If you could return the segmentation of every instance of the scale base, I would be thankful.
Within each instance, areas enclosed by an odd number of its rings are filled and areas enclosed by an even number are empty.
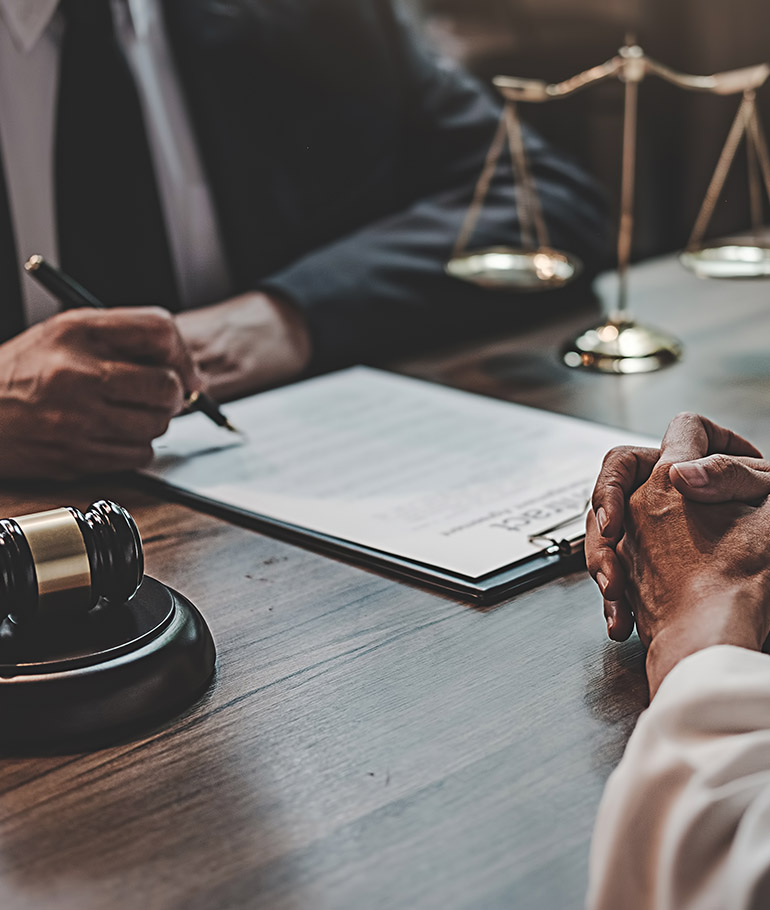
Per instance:
[[[562,359],[568,367],[587,369],[603,373],[628,374],[652,372],[674,363],[681,357],[682,345],[678,340],[656,329],[640,325],[632,321],[608,321],[603,324],[587,329],[563,348]]]
[[[712,247],[687,250],[679,254],[680,262],[698,277],[705,278],[757,278],[770,276],[770,248],[759,245],[725,244]]]
[[[120,608],[98,606],[80,620],[61,625],[18,629],[7,619],[0,626],[0,726],[3,748],[17,753],[30,747],[68,751],[100,747],[166,719],[189,705],[204,689],[214,671],[215,647],[204,618],[188,599],[146,575],[136,595]]]
[[[502,289],[511,288],[527,290],[543,290],[560,287],[572,281],[582,270],[582,264],[575,256],[547,247],[542,247],[536,250],[525,250],[501,246],[482,249],[453,257],[446,265],[446,272],[453,277],[491,289]]]

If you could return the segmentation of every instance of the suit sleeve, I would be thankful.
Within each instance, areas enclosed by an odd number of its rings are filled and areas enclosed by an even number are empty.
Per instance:
[[[691,655],[674,668],[663,682],[649,709],[641,716],[621,762],[609,780],[599,810],[592,846],[588,907],[595,910],[654,908],[658,910],[693,910],[703,908],[742,910],[770,907],[770,656],[730,646],[717,646]]]
[[[302,257],[263,282],[263,288],[293,301],[305,315],[312,335],[316,370],[403,352],[439,341],[468,336],[468,332],[515,325],[524,313],[553,304],[552,292],[510,296],[482,290],[447,276],[443,270],[458,234],[499,118],[500,105],[480,84],[455,67],[437,61],[421,48],[389,2],[380,3],[383,31],[390,42],[394,64],[392,78],[402,79],[409,156],[401,168],[409,202],[401,209]],[[608,231],[603,194],[579,167],[528,129],[526,143],[552,246],[578,254],[589,275],[607,261]],[[520,235],[509,162],[504,159],[492,183],[483,214],[471,241],[473,247],[519,243]]]

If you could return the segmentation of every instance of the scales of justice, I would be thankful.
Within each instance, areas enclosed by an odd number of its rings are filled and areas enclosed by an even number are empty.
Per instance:
[[[550,85],[540,80],[499,76],[492,80],[505,99],[502,115],[447,268],[449,275],[490,288],[532,290],[560,287],[575,278],[583,267],[576,256],[551,248],[534,178],[528,163],[517,106],[519,102],[540,103],[561,100],[585,88],[615,77],[625,83],[624,98],[620,216],[617,245],[618,293],[616,304],[605,315],[605,320],[570,340],[561,352],[566,365],[611,373],[637,373],[654,371],[679,359],[682,343],[663,332],[636,322],[628,307],[628,272],[634,223],[635,160],[639,85],[648,74],[657,76],[682,89],[722,95],[741,94],[741,100],[680,262],[700,277],[727,278],[770,276],[770,246],[760,239],[763,202],[761,184],[770,199],[770,157],[756,107],[755,92],[770,76],[770,65],[764,64],[706,76],[680,74],[648,56],[630,38],[613,58],[560,83]],[[484,205],[489,186],[506,143],[509,149],[516,185],[521,247],[498,247],[468,251],[468,244]],[[752,233],[751,240],[708,244],[704,237],[735,155],[744,137],[748,159],[748,179]]]

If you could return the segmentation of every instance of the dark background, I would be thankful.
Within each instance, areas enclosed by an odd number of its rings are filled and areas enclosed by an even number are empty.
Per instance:
[[[770,59],[770,3],[760,0],[503,0],[406,0],[408,7],[434,47],[461,62],[485,80],[499,74],[541,78],[554,83],[612,57],[630,32],[649,55],[676,69],[699,75],[756,64]],[[633,256],[637,259],[683,247],[687,239],[741,96],[722,97],[680,90],[653,77],[643,81],[640,92],[637,174],[637,222]],[[622,83],[612,80],[560,103],[521,106],[523,117],[573,154],[604,183],[617,207],[620,173]],[[709,230],[712,237],[749,227],[745,148],[742,144]],[[770,123],[770,87],[768,83],[757,93],[763,125]]]

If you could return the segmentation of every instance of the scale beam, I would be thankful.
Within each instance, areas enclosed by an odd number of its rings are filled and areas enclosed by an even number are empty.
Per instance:
[[[625,80],[641,81],[648,74],[655,75],[680,88],[692,91],[700,91],[723,95],[735,94],[755,90],[762,86],[770,76],[770,65],[762,64],[704,76],[681,73],[646,55],[638,45],[630,45],[622,48],[617,55],[597,66],[588,69],[559,83],[547,83],[542,80],[503,76],[494,77],[493,83],[507,100],[539,103],[566,98],[588,87],[615,77]]]

